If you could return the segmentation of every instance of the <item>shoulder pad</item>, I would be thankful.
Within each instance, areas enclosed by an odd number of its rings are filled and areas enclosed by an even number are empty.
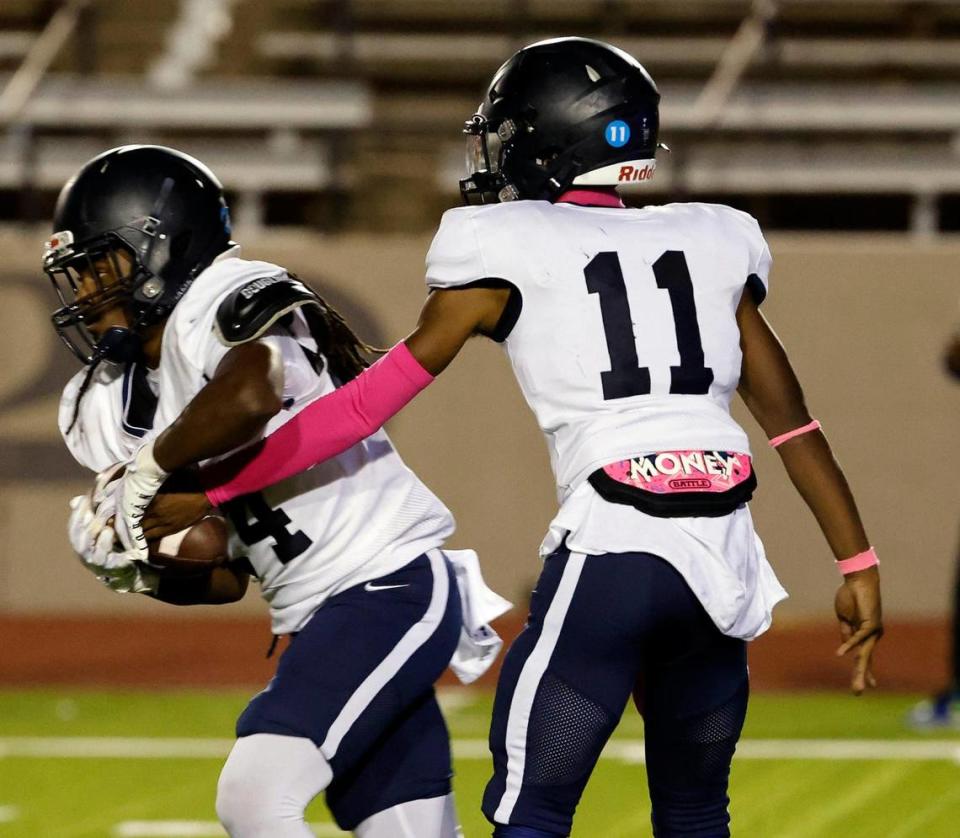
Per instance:
[[[219,304],[214,327],[221,342],[230,347],[257,339],[279,319],[293,310],[306,306],[311,306],[322,310],[323,306],[317,295],[303,283],[285,274],[271,276],[254,279],[235,289]]]

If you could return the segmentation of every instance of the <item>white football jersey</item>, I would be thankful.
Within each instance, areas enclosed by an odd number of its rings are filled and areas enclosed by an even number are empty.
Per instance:
[[[570,548],[591,554],[643,550],[659,553],[678,567],[722,630],[738,636],[753,636],[767,627],[771,605],[784,595],[765,560],[745,507],[722,520],[658,518],[599,499],[586,478],[599,467],[646,453],[692,449],[750,453],[747,436],[728,411],[739,380],[741,357],[736,309],[745,290],[761,299],[766,293],[771,254],[753,217],[725,206],[691,203],[636,209],[589,207],[541,201],[521,201],[475,207],[462,207],[446,212],[427,256],[427,284],[434,288],[454,288],[489,279],[505,280],[516,288],[523,303],[504,345],[526,399],[546,437],[562,507],[541,549],[548,554],[566,537]],[[709,551],[707,543],[724,547]]]
[[[450,512],[402,461],[382,429],[342,454],[264,490],[229,503],[227,511],[231,526],[231,556],[248,556],[270,607],[274,633],[296,632],[328,597],[353,585],[393,572],[429,549],[440,546],[455,528]],[[140,445],[172,423],[211,377],[228,349],[213,330],[217,307],[227,294],[253,280],[286,274],[283,269],[273,264],[242,260],[234,250],[220,257],[196,279],[172,312],[165,327],[160,367],[153,372],[135,364],[122,368],[104,364],[81,401],[80,418],[73,430],[67,433],[83,372],[68,383],[61,401],[60,425],[70,451],[81,464],[96,471],[132,456]],[[308,355],[317,348],[299,311],[288,330],[274,328],[265,339],[280,351],[284,367],[283,410],[268,423],[264,435],[276,430],[310,402],[336,388],[325,366],[318,375]]]
[[[749,275],[765,289],[770,256],[756,222],[750,216],[722,205],[678,204],[634,210],[524,201],[450,210],[445,215],[427,258],[427,283],[443,289],[486,278],[506,279],[520,291],[523,309],[504,344],[524,394],[547,439],[561,500],[599,466],[644,453],[683,449],[707,449],[750,453],[746,435],[729,414],[729,403],[738,383],[741,358],[735,312]]]

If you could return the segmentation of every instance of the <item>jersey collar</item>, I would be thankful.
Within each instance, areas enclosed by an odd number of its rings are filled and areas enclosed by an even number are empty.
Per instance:
[[[570,189],[562,193],[556,200],[556,203],[570,203],[583,206],[626,208],[620,197],[614,190],[590,189]]]

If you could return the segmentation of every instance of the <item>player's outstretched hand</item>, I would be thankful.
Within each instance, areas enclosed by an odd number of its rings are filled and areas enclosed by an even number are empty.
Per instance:
[[[156,461],[153,455],[153,441],[142,446],[132,460],[127,464],[122,480],[119,507],[116,527],[117,535],[124,548],[140,561],[146,561],[148,557],[147,540],[142,527],[143,518],[146,510],[169,474]]]
[[[153,541],[186,529],[210,514],[213,508],[204,493],[196,491],[169,491],[165,491],[155,496],[147,510],[142,522],[142,529],[148,541]]]
[[[856,654],[850,689],[858,696],[868,687],[876,687],[877,683],[872,671],[872,658],[875,647],[883,633],[879,570],[875,566],[846,575],[835,596],[835,611],[840,624],[842,642],[836,653],[840,657],[852,651]]]

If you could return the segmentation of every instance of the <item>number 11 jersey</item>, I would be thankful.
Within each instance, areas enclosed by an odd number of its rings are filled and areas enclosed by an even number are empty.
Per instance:
[[[722,205],[683,203],[639,209],[590,207],[537,200],[452,209],[445,214],[427,257],[427,284],[433,288],[454,288],[505,280],[516,290],[498,330],[522,390],[546,438],[561,505],[540,552],[551,553],[564,539],[571,550],[587,553],[646,551],[662,556],[679,569],[722,631],[739,637],[754,637],[769,625],[773,604],[785,595],[766,561],[746,505],[721,518],[662,518],[600,499],[587,478],[602,466],[657,452],[697,450],[750,453],[747,435],[728,412],[738,382],[742,361],[736,311],[744,292],[763,300],[771,258],[757,222],[749,215]]]
[[[729,403],[738,383],[741,361],[736,309],[744,291],[763,299],[771,257],[754,218],[726,206],[690,203],[635,209],[586,207],[537,201],[448,210],[427,257],[427,283],[434,288],[450,288],[488,279],[504,279],[517,289],[519,314],[504,344],[526,399],[546,436],[561,502],[597,467],[630,457],[659,451],[699,449],[750,453],[746,435],[729,414]]]

